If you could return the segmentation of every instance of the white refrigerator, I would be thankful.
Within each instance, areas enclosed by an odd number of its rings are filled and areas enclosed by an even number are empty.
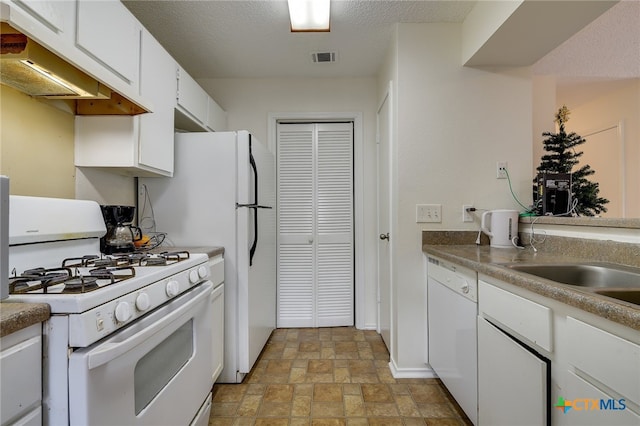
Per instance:
[[[225,250],[225,309],[224,368],[217,382],[239,383],[251,369],[276,325],[276,264],[275,159],[273,154],[247,131],[205,133],[177,133],[175,140],[175,165],[173,178],[138,178],[138,214],[144,213],[144,218],[139,219],[143,230],[148,227],[152,209],[156,232],[166,232],[166,241],[172,246],[222,246]]]

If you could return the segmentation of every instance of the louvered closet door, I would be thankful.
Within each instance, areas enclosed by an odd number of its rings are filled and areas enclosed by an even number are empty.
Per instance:
[[[353,128],[351,123],[318,123],[314,124],[278,124],[278,178],[279,246],[278,295],[278,327],[316,327],[353,325],[354,300],[353,235]]]

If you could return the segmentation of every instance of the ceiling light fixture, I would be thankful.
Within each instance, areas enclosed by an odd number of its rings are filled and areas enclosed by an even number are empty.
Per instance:
[[[292,32],[330,32],[330,0],[288,0],[289,12]]]

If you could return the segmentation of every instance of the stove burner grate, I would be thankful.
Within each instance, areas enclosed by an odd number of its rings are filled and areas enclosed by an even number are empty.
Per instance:
[[[62,293],[83,293],[94,290],[100,287],[97,285],[98,278],[93,276],[79,276],[70,279],[66,281]]]
[[[95,255],[67,258],[62,261],[60,268],[47,269],[40,267],[27,270],[17,277],[15,269],[12,277],[9,277],[9,294],[46,293],[83,293],[96,290],[135,277],[135,267],[162,267],[188,259],[191,254],[187,251],[166,251],[158,254],[153,254],[136,252],[124,254],[101,256]],[[80,273],[79,268],[93,268],[88,271]],[[64,286],[53,289],[54,286],[64,284]]]
[[[20,276],[9,277],[9,292],[13,294],[20,293],[25,293],[30,291],[42,289],[44,293],[47,293],[47,287],[59,284],[64,282],[73,276],[72,271],[68,268],[62,268],[48,269],[40,267],[24,271]],[[39,282],[34,286],[30,286],[29,282]]]
[[[69,267],[55,269],[35,268],[26,271],[19,276],[10,277],[9,282],[9,292],[12,294],[24,294],[37,292],[41,291],[43,294],[54,292],[49,290],[54,286],[60,284],[64,284],[61,293],[84,293],[102,288],[135,277],[135,268],[128,266],[106,267],[102,266],[89,270],[88,274],[82,275],[76,270],[75,275]]]

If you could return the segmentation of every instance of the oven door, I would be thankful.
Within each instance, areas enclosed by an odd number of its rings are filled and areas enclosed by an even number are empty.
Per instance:
[[[69,358],[69,408],[71,425],[189,425],[209,397],[212,386],[212,315],[211,302],[213,283],[207,281],[159,308],[129,326],[89,347],[74,351]]]

